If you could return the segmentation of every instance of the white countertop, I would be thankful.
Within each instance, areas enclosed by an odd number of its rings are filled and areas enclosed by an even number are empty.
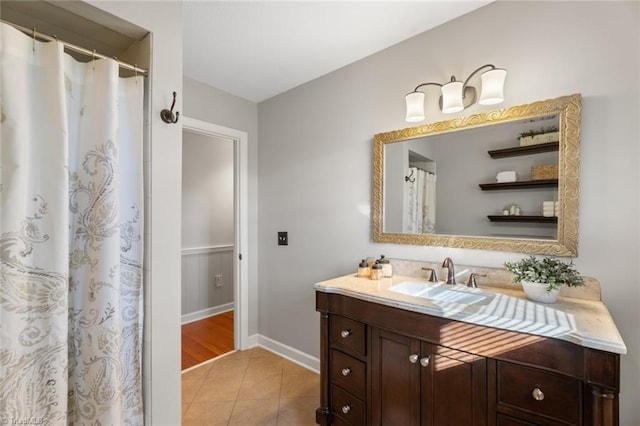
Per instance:
[[[557,303],[547,304],[533,302],[527,299],[522,291],[490,287],[481,287],[474,289],[460,285],[452,286],[445,284],[440,284],[457,291],[474,293],[487,296],[482,302],[468,304],[460,304],[453,302],[435,301],[420,297],[411,296],[388,290],[393,286],[402,282],[423,282],[427,285],[436,285],[423,279],[404,276],[396,276],[379,280],[358,277],[353,274],[314,284],[314,288],[318,291],[343,295],[388,306],[469,323],[564,340],[586,347],[625,355],[627,349],[607,308],[601,301],[588,300],[559,297]]]

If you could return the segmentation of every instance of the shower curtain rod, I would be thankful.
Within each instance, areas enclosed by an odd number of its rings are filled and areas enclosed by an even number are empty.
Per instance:
[[[86,55],[93,58],[102,59],[114,59],[120,68],[126,69],[135,72],[144,76],[148,76],[148,70],[121,61],[115,58],[109,58],[109,57],[98,53],[94,50],[90,50],[64,41],[58,39],[57,37],[44,34],[36,31],[35,28],[31,29],[17,24],[0,19],[0,22],[10,25],[28,35],[37,38],[48,41],[57,41],[63,44],[64,48]]]

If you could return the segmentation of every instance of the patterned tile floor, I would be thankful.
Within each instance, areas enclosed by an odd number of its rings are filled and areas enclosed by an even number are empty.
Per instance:
[[[182,373],[182,411],[183,425],[297,426],[315,425],[315,411],[319,404],[319,375],[264,349],[256,347],[245,351],[238,351],[221,357]]]

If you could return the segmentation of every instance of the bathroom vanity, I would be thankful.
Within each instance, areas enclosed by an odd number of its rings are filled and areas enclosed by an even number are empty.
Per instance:
[[[509,426],[536,425],[617,425],[620,370],[620,354],[626,353],[626,348],[606,307],[601,301],[563,298],[551,306],[529,302],[521,291],[498,288],[471,289],[439,283],[431,283],[407,276],[397,276],[376,281],[357,277],[353,274],[316,284],[316,308],[321,314],[321,401],[315,415],[319,425],[490,425]],[[410,288],[406,284],[462,293],[463,303],[421,297],[396,290]]]
[[[315,420],[322,425],[445,426],[618,425],[620,357],[627,350],[600,295],[598,282],[576,292],[563,287],[557,303],[547,305],[530,302],[503,269],[466,267],[470,284],[475,276],[487,277],[480,289],[421,280],[425,266],[434,273],[439,265],[418,265],[402,260],[404,273],[393,267],[398,276],[376,280],[349,275],[316,284],[316,308],[321,314],[321,399]],[[576,94],[374,135],[372,230],[374,242],[502,251],[557,256],[577,256],[578,239],[581,94]],[[420,170],[434,182],[437,173],[438,186],[427,191],[430,198],[416,201],[430,213],[427,220],[410,207],[417,199],[414,182]],[[516,146],[517,136],[541,129],[556,129],[554,139],[545,144]],[[501,206],[516,200],[524,215],[505,216]],[[517,181],[491,182],[504,170],[521,177]],[[545,200],[554,200],[554,216],[545,216]],[[534,174],[542,167],[554,171],[552,178]],[[453,264],[449,265],[447,282],[455,282]]]

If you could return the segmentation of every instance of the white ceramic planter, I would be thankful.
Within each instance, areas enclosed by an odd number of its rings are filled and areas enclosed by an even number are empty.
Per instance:
[[[544,283],[526,282],[522,280],[522,286],[525,293],[528,299],[538,302],[545,303],[552,303],[556,302],[559,293],[559,289],[555,289],[548,292],[546,291],[548,284]]]

